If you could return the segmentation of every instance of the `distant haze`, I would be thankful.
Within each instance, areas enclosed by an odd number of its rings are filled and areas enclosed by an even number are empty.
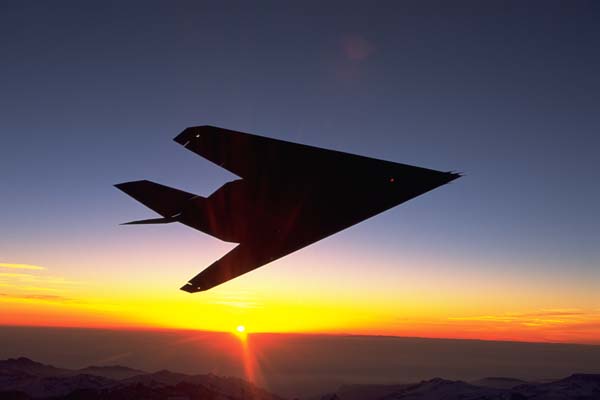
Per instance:
[[[162,331],[4,327],[0,329],[0,359],[23,356],[62,367],[81,368],[90,365],[123,365],[151,372],[163,369],[193,374],[210,372],[220,375],[232,375],[248,379],[246,361],[254,372],[253,381],[271,391],[287,396],[304,396],[334,391],[340,384],[363,383],[403,383],[438,377],[453,379],[472,380],[489,376],[505,376],[534,380],[563,377],[577,372],[600,373],[600,346],[561,344],[508,342],[363,336],[275,334],[255,334],[249,336],[247,348],[249,355],[243,356],[243,347],[239,339],[231,334],[188,331]]]

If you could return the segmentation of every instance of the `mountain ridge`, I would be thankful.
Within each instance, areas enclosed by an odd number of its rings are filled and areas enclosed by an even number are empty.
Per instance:
[[[163,370],[150,373],[119,365],[109,366],[91,366],[80,369],[67,369],[37,362],[24,357],[0,360],[0,398],[8,400],[34,400],[41,399],[64,400],[114,400],[137,399],[160,400],[167,399],[190,400],[280,400],[285,399],[238,377],[222,377],[210,373],[192,375]],[[458,380],[450,380],[438,377],[418,382],[394,384],[348,384],[340,386],[336,392],[321,396],[321,400],[472,400],[480,399],[493,400],[600,400],[600,374],[574,373],[564,378],[546,382],[528,382],[508,377],[491,377],[469,382]]]
[[[438,377],[416,383],[393,384],[389,385],[381,384],[371,385],[367,384],[343,385],[334,393],[330,393],[321,397],[320,400],[470,400],[594,400],[600,399],[600,374],[576,373],[564,378],[548,382],[526,382],[519,379],[504,377],[490,377],[471,382],[467,382],[459,380],[449,380]],[[489,386],[497,381],[501,381],[511,387]]]
[[[14,359],[0,360],[0,398],[31,399],[78,399],[82,400],[95,399],[123,399],[136,398],[159,399],[175,397],[191,399],[242,400],[248,399],[259,400],[282,400],[282,398],[241,379],[234,377],[221,377],[213,374],[197,375],[188,375],[165,370],[149,373],[122,366],[92,366],[76,370],[55,367],[37,362],[24,357]]]

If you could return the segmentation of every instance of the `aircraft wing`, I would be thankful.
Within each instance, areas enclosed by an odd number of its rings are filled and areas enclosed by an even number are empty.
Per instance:
[[[342,174],[368,174],[387,168],[405,168],[406,174],[412,176],[419,172],[425,174],[438,171],[341,152],[314,147],[211,126],[188,127],[173,140],[197,154],[243,178],[253,180],[284,180],[290,178],[297,180],[308,179],[312,180],[325,179]]]
[[[273,252],[258,244],[246,244],[242,243],[235,247],[228,253],[201,272],[184,285],[181,290],[191,293],[207,290],[228,281],[262,266],[286,254],[280,254],[275,257]]]

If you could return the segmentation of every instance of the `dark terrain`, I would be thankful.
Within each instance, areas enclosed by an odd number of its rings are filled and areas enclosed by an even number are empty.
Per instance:
[[[22,357],[0,361],[0,399],[62,399],[85,400],[165,399],[192,400],[209,399],[238,400],[248,399],[259,400],[278,400],[282,398],[241,379],[232,377],[220,377],[213,374],[191,375],[176,373],[165,370],[152,373],[121,366],[92,366],[78,370],[59,368]],[[429,400],[441,399],[448,400],[540,400],[544,399],[555,400],[600,400],[600,374],[575,374],[563,379],[549,382],[527,382],[516,379],[499,377],[481,379],[470,383],[436,378],[415,383],[391,385],[343,385],[334,393],[321,396],[321,400],[394,400],[398,399]]]
[[[111,399],[232,399],[279,400],[280,398],[241,379],[232,377],[220,377],[212,374],[200,375],[188,375],[171,372],[166,370],[150,373],[121,366],[107,366],[101,367],[93,366],[77,370],[59,368],[49,365],[45,365],[23,357],[0,361],[0,399]]]

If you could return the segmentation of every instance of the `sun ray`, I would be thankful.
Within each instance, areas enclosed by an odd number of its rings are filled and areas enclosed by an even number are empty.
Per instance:
[[[245,377],[248,381],[259,385],[258,378],[257,363],[250,344],[250,336],[247,329],[245,325],[240,325],[235,327],[234,333],[240,341],[241,349],[241,356]]]

